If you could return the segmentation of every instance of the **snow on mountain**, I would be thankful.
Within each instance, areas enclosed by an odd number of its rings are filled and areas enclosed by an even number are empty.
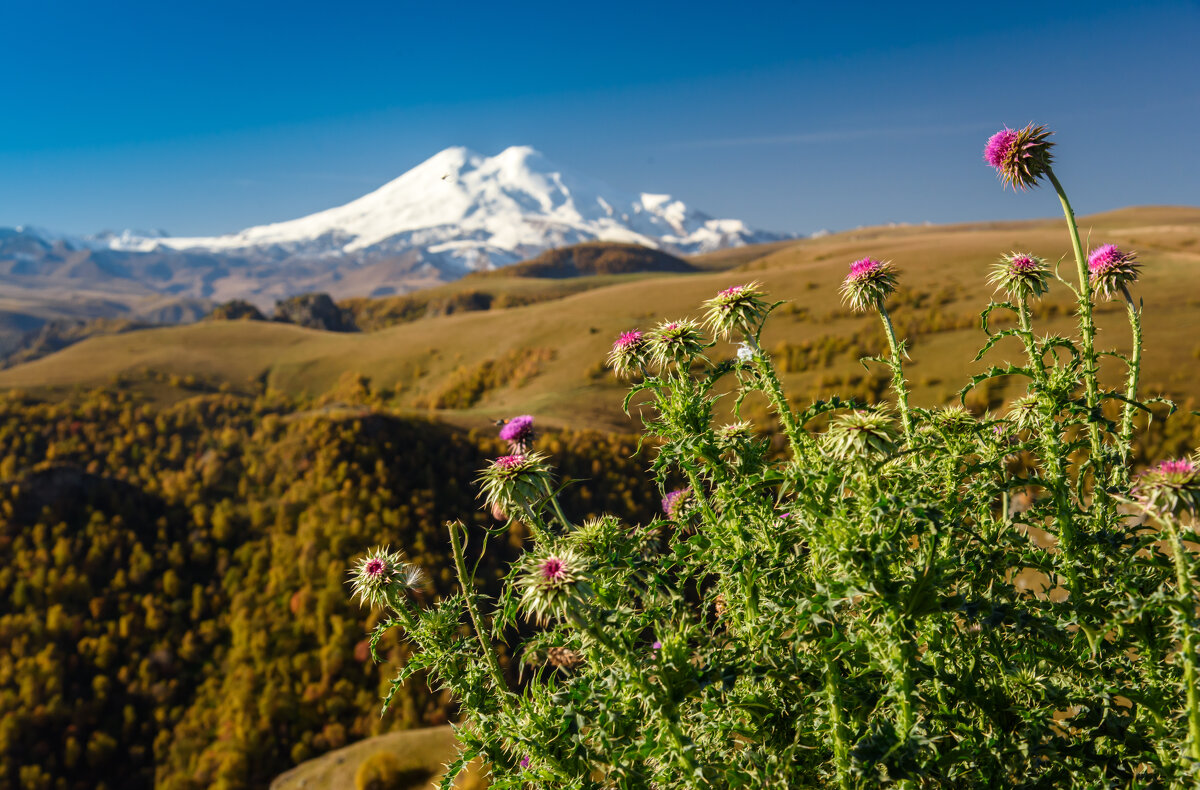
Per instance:
[[[127,252],[176,251],[231,254],[250,259],[350,259],[366,264],[416,250],[424,260],[447,274],[517,262],[552,247],[592,240],[630,242],[680,253],[693,253],[778,239],[780,235],[754,231],[738,220],[712,218],[667,195],[623,193],[591,178],[567,172],[530,147],[513,146],[490,158],[461,147],[446,149],[373,192],[344,205],[290,221],[248,228],[237,233],[215,237],[162,237],[127,233],[92,238],[89,243]]]

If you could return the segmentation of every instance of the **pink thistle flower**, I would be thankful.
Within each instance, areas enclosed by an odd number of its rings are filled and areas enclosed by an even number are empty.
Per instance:
[[[1136,282],[1141,267],[1136,260],[1136,254],[1122,252],[1115,244],[1105,244],[1092,250],[1088,257],[1089,279],[1093,287],[1101,291],[1111,301],[1117,294],[1126,292],[1128,284]]]
[[[608,364],[618,376],[627,377],[633,373],[644,369],[648,359],[648,343],[649,339],[644,332],[636,329],[622,333],[614,343],[608,356]]]
[[[1015,298],[1036,297],[1048,292],[1048,283],[1049,269],[1045,261],[1029,253],[1010,252],[1002,257],[992,270],[988,281],[996,285],[998,291],[1002,288]]]
[[[879,306],[887,296],[895,291],[896,281],[895,271],[890,262],[878,260],[868,257],[851,262],[849,273],[841,287],[843,301],[856,311],[865,311]]]
[[[651,646],[653,650],[657,651],[661,649],[662,645],[661,641],[656,640]]]
[[[528,755],[521,757],[519,764],[521,769],[527,769],[530,764],[530,759]]]
[[[1200,470],[1195,462],[1189,459],[1176,459],[1163,461],[1141,473],[1134,483],[1132,493],[1145,507],[1157,509],[1177,515],[1185,511],[1200,513]]]
[[[509,442],[513,452],[518,454],[527,451],[534,440],[535,434],[533,424],[535,419],[530,415],[520,415],[509,420],[503,424],[499,432],[499,438]]]
[[[1039,179],[1050,171],[1052,157],[1050,151],[1053,145],[1048,139],[1053,134],[1042,127],[1031,124],[1019,130],[1013,130],[1006,127],[993,135],[986,144],[983,159],[996,170],[1001,180],[1015,189],[1025,189],[1035,185]]]
[[[539,570],[545,580],[549,583],[557,583],[563,580],[567,574],[566,566],[563,560],[555,556],[550,556],[541,562],[539,566]]]
[[[720,291],[716,296],[704,302],[703,306],[707,312],[704,324],[717,338],[730,339],[740,335],[754,336],[768,314],[770,307],[764,301],[765,294],[757,281],[745,284],[735,285]]]
[[[516,584],[522,589],[521,606],[529,617],[539,622],[546,622],[553,616],[561,616],[571,604],[590,590],[586,576],[586,568],[581,558],[569,549],[560,549],[553,552],[540,552],[526,556],[521,564],[522,570]]]
[[[512,454],[499,457],[492,464],[500,469],[509,470],[517,468],[525,461],[525,457],[520,454]]]
[[[691,493],[690,487],[669,491],[662,500],[662,507],[664,514],[673,519],[677,518],[680,514],[683,502]]]

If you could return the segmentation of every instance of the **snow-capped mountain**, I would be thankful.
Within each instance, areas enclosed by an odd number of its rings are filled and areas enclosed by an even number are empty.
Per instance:
[[[445,273],[498,266],[523,260],[548,248],[591,240],[621,241],[689,254],[781,237],[750,230],[741,221],[713,219],[666,195],[623,193],[593,179],[567,172],[530,147],[513,146],[490,158],[460,147],[446,149],[373,192],[348,204],[290,221],[253,227],[225,236],[184,238],[142,237],[128,233],[99,240],[111,249],[142,252],[166,249],[210,253],[236,252],[253,257],[354,258],[363,263],[415,250]]]
[[[58,294],[87,292],[103,299],[109,294],[217,301],[247,299],[266,309],[276,300],[304,292],[326,291],[336,298],[401,293],[455,279],[472,270],[489,269],[528,259],[550,248],[594,240],[636,243],[681,255],[779,239],[781,235],[751,230],[739,220],[712,218],[667,195],[626,193],[556,166],[530,147],[512,147],[491,158],[458,147],[446,149],[376,190],[350,203],[294,220],[255,227],[218,237],[171,237],[160,231],[105,232],[88,237],[76,237],[27,226],[0,230],[0,286]]]

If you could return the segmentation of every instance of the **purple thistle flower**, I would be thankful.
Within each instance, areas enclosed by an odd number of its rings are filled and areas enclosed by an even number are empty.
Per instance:
[[[1050,151],[1053,145],[1048,139],[1053,134],[1042,127],[1031,124],[1019,130],[1013,130],[1006,127],[990,137],[985,147],[983,159],[996,170],[1002,181],[1016,189],[1025,189],[1035,185],[1040,178],[1049,172],[1052,158]]]
[[[530,764],[530,759],[528,755],[524,755],[519,762],[520,769],[527,769]]]
[[[664,514],[673,519],[677,518],[681,503],[691,492],[691,488],[683,488],[669,491],[662,501],[662,507]]]
[[[499,432],[499,437],[510,443],[510,447],[513,452],[519,454],[528,450],[535,438],[535,434],[533,426],[534,418],[530,415],[521,415],[511,419],[504,423]]]
[[[662,645],[661,641],[656,640],[651,646],[653,650],[657,651],[661,649]]]
[[[621,334],[613,346],[613,350],[625,350],[632,346],[638,345],[644,340],[644,333],[636,329]]]
[[[1111,301],[1117,294],[1126,292],[1128,284],[1136,281],[1139,273],[1140,266],[1136,261],[1136,254],[1122,252],[1115,244],[1105,244],[1092,250],[1088,257],[1089,278],[1092,285],[1103,293]]]
[[[539,570],[545,580],[549,583],[557,583],[564,579],[567,575],[567,571],[566,566],[563,560],[554,556],[550,556],[541,562],[539,566]]]
[[[759,283],[752,282],[732,286],[721,291],[714,297],[705,301],[703,305],[707,311],[705,325],[718,338],[731,339],[741,335],[754,336],[770,310],[763,299],[765,295]]]
[[[608,356],[608,364],[618,376],[627,376],[644,368],[647,361],[649,339],[645,332],[635,329],[621,334],[614,343]]]
[[[1044,260],[1028,253],[1010,252],[1000,258],[989,277],[989,282],[994,283],[998,290],[1002,288],[1016,298],[1038,297],[1048,291],[1048,282],[1049,270]]]
[[[1200,470],[1195,462],[1189,459],[1176,459],[1163,461],[1141,473],[1134,483],[1132,493],[1145,507],[1158,509],[1178,515],[1186,511],[1200,514]]]
[[[373,578],[377,578],[383,576],[387,568],[387,564],[382,558],[374,557],[368,560],[363,569],[364,575]]]
[[[840,289],[844,300],[853,310],[862,311],[878,306],[887,296],[895,291],[896,279],[894,269],[889,262],[878,260],[868,257],[851,262],[849,272]]]
[[[501,469],[510,470],[518,467],[526,460],[523,454],[510,454],[495,459],[493,465]]]

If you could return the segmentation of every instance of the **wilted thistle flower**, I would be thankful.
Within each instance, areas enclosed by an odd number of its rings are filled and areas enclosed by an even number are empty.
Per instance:
[[[649,344],[647,335],[639,330],[635,329],[621,334],[613,345],[608,357],[608,364],[618,376],[627,377],[634,373],[643,370],[649,358]]]
[[[840,289],[843,301],[856,311],[864,311],[878,307],[887,296],[895,291],[896,283],[895,271],[890,262],[882,261],[867,257],[850,263],[850,271]]]
[[[853,411],[846,414],[840,415],[833,420],[825,436],[829,452],[835,457],[845,460],[861,457],[890,455],[895,451],[898,434],[889,415],[884,412]]]
[[[681,365],[686,365],[704,349],[704,340],[695,321],[685,320],[663,322],[650,333],[649,343],[651,357],[656,366],[664,369],[671,361]]]
[[[545,550],[527,555],[521,562],[521,569],[517,584],[523,589],[520,604],[529,619],[539,623],[547,623],[551,617],[561,617],[573,602],[587,594],[588,587],[584,565],[577,555],[569,549],[561,548],[556,550]]]
[[[1011,297],[1020,299],[1040,296],[1048,291],[1049,268],[1044,260],[1028,253],[1010,252],[1002,257],[994,266],[988,280],[999,289],[1003,288]]]
[[[387,547],[375,547],[349,571],[353,595],[362,603],[377,607],[388,605],[400,591],[419,589],[424,583],[424,575],[420,569],[405,562],[402,553],[390,551]]]
[[[527,451],[535,438],[535,434],[533,426],[534,418],[530,415],[522,415],[513,418],[504,423],[499,432],[499,437],[503,440],[509,442],[514,453],[519,453]]]
[[[583,663],[583,656],[578,652],[572,649],[560,646],[552,646],[547,652],[548,663],[557,668],[564,669],[572,669]]]
[[[1140,474],[1133,487],[1133,494],[1145,507],[1160,510],[1175,516],[1189,510],[1194,514],[1200,512],[1200,469],[1194,461],[1187,459],[1177,459],[1164,461]]]
[[[664,513],[668,518],[675,519],[679,517],[687,500],[689,499],[692,492],[690,486],[685,488],[673,490],[667,493],[662,500],[662,509]]]
[[[753,282],[748,284],[733,286],[722,291],[716,296],[704,302],[703,306],[707,311],[705,325],[717,338],[726,339],[740,335],[754,335],[768,312],[768,307],[763,298],[764,294],[760,289],[760,283]]]
[[[509,514],[522,512],[522,508],[547,495],[551,476],[545,455],[536,453],[506,455],[496,459],[483,469],[477,480],[481,487],[481,494],[490,508]]]
[[[1052,133],[1043,126],[1030,124],[1019,130],[1013,130],[1006,127],[989,138],[984,151],[984,160],[997,170],[998,175],[1006,185],[1023,190],[1032,186],[1050,169],[1052,159],[1051,150],[1054,144],[1048,140]]]
[[[1089,253],[1088,260],[1089,277],[1092,287],[1102,292],[1110,300],[1122,293],[1127,284],[1137,281],[1140,265],[1136,261],[1136,254],[1122,252],[1115,244],[1106,244],[1096,248]]]

